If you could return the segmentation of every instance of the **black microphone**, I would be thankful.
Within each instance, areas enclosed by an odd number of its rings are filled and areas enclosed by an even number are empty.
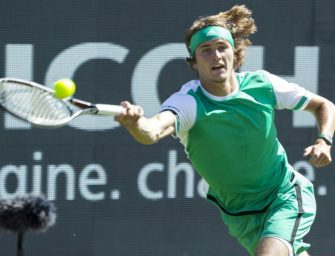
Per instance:
[[[23,256],[23,234],[29,230],[34,231],[44,232],[50,227],[54,225],[56,221],[56,209],[53,203],[50,202],[43,196],[24,195],[26,196],[17,196],[13,198],[9,199],[0,199],[0,227],[18,233],[18,255]]]

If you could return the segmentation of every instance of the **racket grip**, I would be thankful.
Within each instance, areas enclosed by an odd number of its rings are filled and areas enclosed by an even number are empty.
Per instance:
[[[122,113],[123,109],[124,109],[123,107],[118,105],[100,104],[96,104],[95,106],[98,111],[97,114],[102,115],[110,115],[114,116],[119,114]]]

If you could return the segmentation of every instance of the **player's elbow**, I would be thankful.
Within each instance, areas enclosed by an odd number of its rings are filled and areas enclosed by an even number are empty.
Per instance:
[[[158,142],[159,138],[158,136],[148,136],[146,137],[134,137],[135,140],[141,144],[146,145],[152,145]]]

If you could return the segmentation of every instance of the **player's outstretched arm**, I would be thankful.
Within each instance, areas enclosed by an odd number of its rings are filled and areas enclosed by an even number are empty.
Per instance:
[[[119,115],[115,116],[115,120],[125,127],[138,143],[147,144],[147,145],[156,143],[159,139],[163,138],[175,132],[175,126],[176,118],[174,114],[169,111],[165,111],[161,112],[150,118],[145,117],[142,107],[132,104],[127,101],[125,101],[120,104],[124,108],[124,112]]]
[[[314,144],[306,148],[304,152],[304,156],[310,156],[309,162],[316,167],[322,167],[328,165],[332,161],[331,156],[331,142],[334,134],[335,126],[335,109],[334,104],[322,97],[314,94],[313,95],[309,103],[305,109],[310,112],[314,115],[317,121],[319,133],[319,137],[314,143]]]

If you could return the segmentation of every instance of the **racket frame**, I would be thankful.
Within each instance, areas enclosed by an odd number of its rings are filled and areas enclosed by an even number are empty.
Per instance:
[[[123,112],[123,107],[118,105],[100,104],[93,104],[87,101],[82,100],[71,97],[67,98],[61,99],[55,97],[55,91],[49,87],[39,84],[35,82],[21,79],[13,78],[0,78],[0,87],[1,89],[1,84],[9,82],[17,83],[21,83],[22,85],[29,86],[33,88],[37,88],[42,91],[46,92],[46,95],[50,95],[64,104],[62,105],[66,105],[71,114],[70,116],[57,124],[53,125],[47,125],[37,121],[32,118],[24,118],[20,116],[3,105],[0,100],[0,106],[1,108],[22,120],[27,121],[36,127],[45,127],[55,128],[60,127],[65,125],[78,116],[87,114],[92,115],[107,115],[112,116],[117,115]],[[73,111],[73,106],[77,107],[79,110]],[[0,97],[1,99],[1,90],[0,92]]]

